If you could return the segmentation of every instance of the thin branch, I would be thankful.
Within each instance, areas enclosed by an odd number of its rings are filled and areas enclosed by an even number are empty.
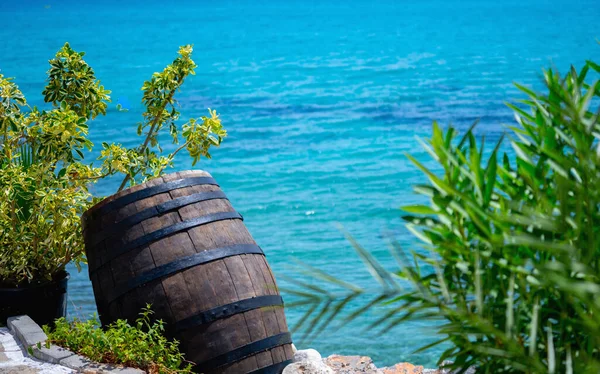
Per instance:
[[[179,87],[183,82],[184,76],[181,76],[178,80],[176,85],[165,100],[159,112],[152,122],[146,138],[140,149],[139,154],[143,154],[148,147],[150,140],[155,133],[155,129],[157,126],[161,117],[162,112],[163,112],[168,104],[172,99],[175,93]],[[125,186],[127,182],[131,179],[131,175],[127,174],[119,187],[117,192],[120,192]]]
[[[169,155],[168,160],[169,158],[169,163],[173,160],[176,154],[184,148],[191,142],[189,140],[182,145],[176,149],[173,153]],[[162,174],[163,170],[165,169],[166,165],[161,169],[159,171],[159,175]]]

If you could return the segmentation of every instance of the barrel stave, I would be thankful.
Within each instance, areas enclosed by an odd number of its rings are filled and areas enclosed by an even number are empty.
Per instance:
[[[249,272],[252,282],[256,289],[261,291],[268,295],[278,295],[279,293],[270,272],[265,273],[265,269],[262,265],[264,259],[263,255],[259,257],[255,256],[247,259],[249,265],[247,268]],[[279,311],[283,312],[283,308],[265,308],[260,310],[267,335],[272,336],[287,331],[287,329],[282,329],[279,323]],[[271,353],[273,361],[278,362],[285,360],[285,353],[282,347],[276,347],[271,350]]]

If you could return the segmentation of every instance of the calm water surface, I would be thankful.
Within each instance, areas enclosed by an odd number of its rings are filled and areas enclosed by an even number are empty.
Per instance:
[[[173,59],[179,45],[194,43],[198,74],[187,82],[179,96],[184,117],[204,115],[206,108],[217,108],[230,135],[211,161],[199,165],[214,175],[265,252],[277,276],[289,272],[287,267],[295,258],[366,286],[373,283],[334,223],[339,223],[388,265],[392,266],[384,239],[391,233],[409,249],[413,241],[400,223],[398,206],[415,201],[410,186],[423,180],[403,155],[406,151],[425,158],[415,138],[427,136],[433,119],[463,128],[479,117],[482,122],[479,131],[494,139],[513,118],[502,102],[519,97],[510,82],[517,81],[540,88],[540,68],[554,65],[564,71],[569,64],[600,57],[598,20],[600,4],[594,1],[440,1],[242,1],[196,2],[148,1],[104,1],[95,5],[67,0],[21,1],[0,0],[0,72],[15,79],[32,104],[40,105],[48,61],[66,40],[77,50],[87,51],[86,58],[106,87],[112,90],[113,103],[108,117],[97,119],[90,127],[93,142],[118,141],[130,147],[138,143],[134,126],[141,118],[141,83]],[[432,366],[440,350],[415,355],[411,352],[434,339],[427,329],[431,322],[406,324],[377,339],[359,329],[367,320],[377,316],[377,311],[352,325],[325,332],[311,344],[325,355],[336,353],[371,355],[379,366],[406,360]],[[73,275],[70,285],[70,316],[90,317],[96,309],[86,271]],[[94,193],[104,195],[114,193],[118,180],[99,182]],[[287,309],[289,322],[297,321],[301,312]],[[190,169],[188,159],[180,158],[176,170]],[[116,102],[130,109],[126,114],[115,111]]]

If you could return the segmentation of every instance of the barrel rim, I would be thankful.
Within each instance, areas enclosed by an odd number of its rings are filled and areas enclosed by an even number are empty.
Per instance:
[[[81,219],[85,227],[85,220],[89,218],[94,212],[101,208],[105,205],[117,199],[135,192],[148,188],[153,187],[147,185],[156,181],[156,179],[165,177],[174,176],[179,173],[188,172],[189,174],[176,179],[183,179],[195,176],[212,177],[212,175],[206,171],[201,169],[197,169],[195,170],[188,170],[176,172],[171,173],[162,175],[148,180],[146,182],[129,187],[112,195],[106,197],[91,207],[87,210],[81,215]]]

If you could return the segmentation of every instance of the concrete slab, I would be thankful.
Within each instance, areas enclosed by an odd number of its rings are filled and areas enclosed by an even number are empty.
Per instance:
[[[7,324],[10,330],[17,336],[24,346],[29,347],[46,341],[47,337],[39,325],[32,320],[28,315],[22,315],[21,316],[11,317],[7,319]]]
[[[92,361],[82,356],[76,355],[74,354],[59,361],[60,364],[76,370],[82,371],[87,368],[93,365],[97,365]]]
[[[74,355],[74,353],[70,351],[52,344],[49,349],[44,346],[40,348],[36,346],[32,347],[32,355],[36,358],[49,363],[58,364],[61,360]]]

